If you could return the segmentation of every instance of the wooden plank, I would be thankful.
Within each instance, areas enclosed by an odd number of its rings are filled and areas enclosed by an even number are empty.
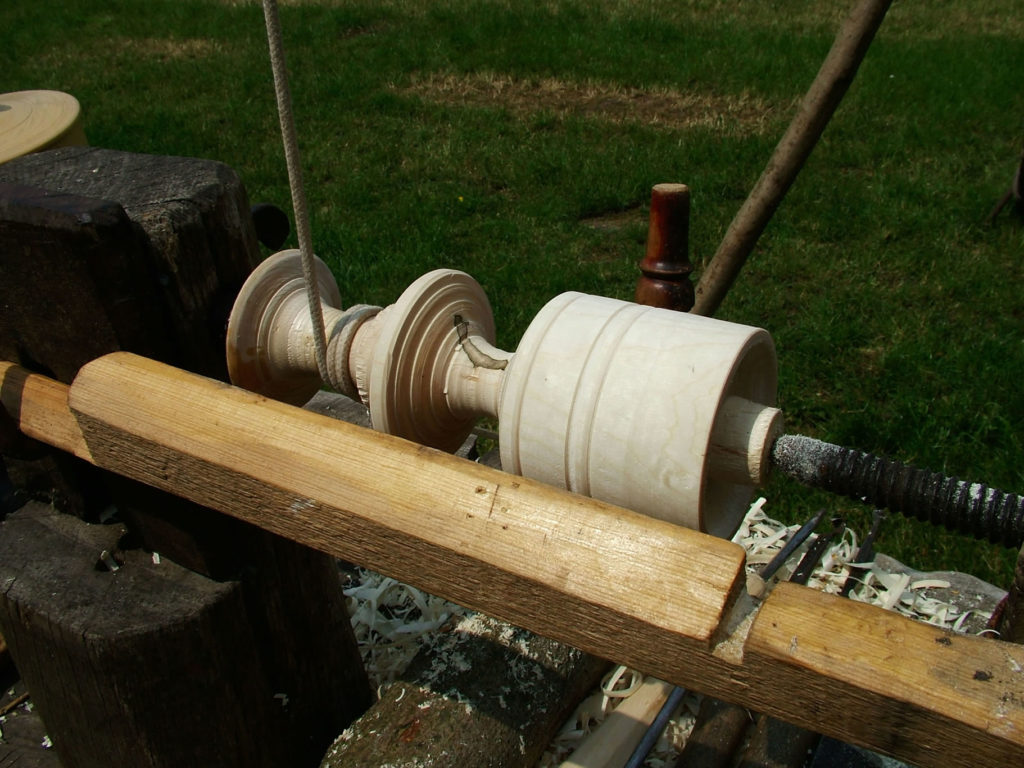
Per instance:
[[[849,739],[895,755],[906,742],[917,745],[909,759],[922,765],[1024,765],[1024,649],[1017,645],[979,637],[956,635],[924,623],[907,620],[877,608],[793,584],[779,584],[761,609],[747,638],[744,666],[771,670],[771,684],[789,694],[776,700],[776,713],[795,723],[812,729],[839,719]]]
[[[560,768],[619,768],[627,762],[674,689],[671,684],[649,677],[644,683],[614,710],[610,713],[603,723],[578,746]]]
[[[433,593],[551,637],[550,626],[572,624],[588,635],[598,626],[612,646],[574,635],[574,645],[616,658],[635,658],[634,633],[643,626],[679,653],[710,648],[725,613],[742,584],[744,553],[737,545],[460,459],[400,439],[336,421],[127,353],[114,353],[87,364],[74,382],[69,399],[97,464],[232,514],[286,537],[380,571]]]
[[[130,476],[179,493],[315,547],[358,562],[549,637],[638,668],[654,676],[924,766],[1024,765],[1024,647],[989,639],[954,635],[872,607],[792,585],[780,585],[765,602],[747,637],[742,602],[726,617],[740,581],[742,555],[737,546],[392,438],[328,419],[120,352],[87,365],[71,388],[70,400],[95,461]]]
[[[0,403],[25,435],[54,446],[92,463],[92,458],[77,422],[68,405],[68,387],[50,378],[30,372],[8,361],[0,361]]]

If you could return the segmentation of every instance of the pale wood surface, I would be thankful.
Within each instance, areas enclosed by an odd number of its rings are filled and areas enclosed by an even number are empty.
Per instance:
[[[71,95],[56,91],[36,90],[0,94],[0,164],[22,155],[48,148],[86,144],[86,138],[82,126],[79,102]]]
[[[672,684],[653,678],[647,678],[643,684],[614,710],[608,716],[598,729],[579,745],[560,768],[621,768],[630,757],[674,688]]]
[[[169,489],[326,551],[358,562],[555,639],[638,668],[655,676],[923,766],[1024,765],[1024,647],[984,638],[955,635],[873,607],[791,585],[781,585],[767,598],[747,638],[740,623],[724,616],[741,582],[742,553],[733,545],[350,425],[340,423],[120,352],[88,365],[73,385],[70,398],[96,462],[130,476]]]

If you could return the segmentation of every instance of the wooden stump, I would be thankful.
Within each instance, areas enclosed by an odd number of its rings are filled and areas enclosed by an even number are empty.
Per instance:
[[[26,281],[17,285],[21,303],[39,302],[45,297],[56,316],[39,334],[55,345],[73,330],[83,348],[78,354],[61,344],[52,358],[39,360],[62,381],[74,365],[98,355],[101,340],[108,348],[116,339],[115,349],[127,349],[225,381],[227,374],[224,350],[224,324],[232,300],[259,256],[244,188],[234,171],[221,163],[191,158],[142,155],[88,147],[74,147],[27,155],[0,166],[0,181],[47,190],[39,206],[30,201],[2,204],[3,233],[15,236],[23,253],[31,252],[31,270],[10,275]],[[110,253],[109,242],[129,248],[125,254]],[[108,234],[119,228],[129,228],[135,237]],[[63,234],[56,242],[46,234],[55,229]],[[91,249],[88,245],[93,234],[101,240]],[[88,311],[98,306],[103,309],[97,315]],[[80,198],[91,199],[84,210]],[[49,219],[38,208],[49,209]],[[61,319],[74,323],[71,329]]]
[[[104,754],[96,739],[108,731],[97,717],[106,711],[104,677],[171,689],[188,679],[196,717],[176,717],[171,709],[150,706],[147,695],[134,696],[121,718],[132,730],[124,739],[139,744],[159,743],[165,729],[173,725],[181,743],[231,749],[222,729],[246,726],[244,755],[255,749],[263,761],[239,764],[296,766],[317,763],[332,738],[370,703],[371,695],[348,619],[334,560],[193,503],[95,469],[58,451],[40,457],[6,460],[18,482],[49,502],[92,521],[113,505],[128,525],[131,544],[142,558],[146,549],[213,579],[191,607],[171,602],[141,644],[122,634],[105,636],[105,657],[97,656],[90,640],[67,629],[54,606],[33,606],[35,612],[53,617],[52,640],[15,621],[2,631],[55,742],[67,755]],[[214,378],[226,379],[224,336],[226,319],[235,294],[257,260],[258,252],[244,187],[231,169],[213,161],[138,155],[91,148],[69,148],[19,158],[0,167],[0,356],[68,382],[89,359],[117,349],[133,350]],[[175,642],[173,633],[160,641],[158,628],[169,623],[230,637],[236,651],[216,661],[235,668],[206,671],[206,655],[195,643],[182,641],[178,666],[163,662]],[[140,579],[123,599],[141,610],[160,594],[162,582]],[[65,664],[71,676],[98,681],[80,688],[77,701],[62,695],[67,683],[47,672],[47,664]],[[208,684],[212,679],[257,681],[262,691],[242,696]],[[122,764],[141,766],[166,765],[163,746]],[[13,595],[0,592],[1,610],[17,613]],[[120,677],[109,661],[121,653],[129,669]],[[207,624],[190,624],[189,612],[201,608]],[[59,570],[56,552],[37,556]],[[191,674],[181,672],[185,662],[196,665]],[[283,697],[266,702],[266,691]],[[235,585],[226,593],[219,580]]]
[[[152,556],[140,550],[121,552],[117,544],[126,531],[119,525],[89,525],[33,501],[0,525],[0,580],[5,598],[0,604],[0,626],[19,664],[65,767],[122,765],[175,767],[183,765],[253,766],[287,765],[287,745],[271,711],[282,706],[265,675],[259,675],[240,582],[215,583],[165,560],[156,565]],[[216,737],[199,742],[181,736],[200,730]],[[140,738],[137,722],[155,723]],[[120,563],[112,571],[103,560]]]
[[[321,768],[368,768],[398,765],[437,768],[462,768],[466,766],[504,768],[528,768],[534,765],[582,696],[594,686],[609,663],[572,648],[480,614],[472,614],[459,622],[433,646],[420,652],[399,680],[383,689],[380,700],[337,739],[326,754]]]

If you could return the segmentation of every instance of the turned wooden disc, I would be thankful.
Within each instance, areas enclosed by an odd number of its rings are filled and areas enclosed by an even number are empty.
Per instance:
[[[39,90],[0,94],[0,163],[40,150],[68,146],[86,145],[87,141],[82,127],[79,102],[71,95],[55,91]]]
[[[297,405],[305,404],[323,385],[318,370],[291,365],[293,357],[288,351],[289,331],[296,323],[301,324],[309,317],[300,253],[294,249],[273,254],[255,269],[239,292],[228,322],[226,352],[230,378],[233,384],[277,400]],[[337,284],[327,265],[317,258],[315,264],[319,291],[324,307],[341,307],[341,298]]]
[[[438,269],[421,276],[406,289],[396,303],[382,314],[384,325],[374,350],[369,389],[369,404],[373,428],[449,452],[457,450],[471,431],[476,419],[454,415],[446,397],[446,374],[459,347],[456,317],[466,324],[470,335],[477,335],[492,344],[495,339],[495,327],[490,304],[481,286],[469,275],[456,270]]]

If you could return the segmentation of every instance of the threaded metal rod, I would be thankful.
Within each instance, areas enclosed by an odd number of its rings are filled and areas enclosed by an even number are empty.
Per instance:
[[[806,485],[843,495],[979,538],[1019,549],[1024,541],[1024,497],[992,488],[984,484],[968,482],[804,436],[782,435],[772,448],[773,465],[782,473]]]

